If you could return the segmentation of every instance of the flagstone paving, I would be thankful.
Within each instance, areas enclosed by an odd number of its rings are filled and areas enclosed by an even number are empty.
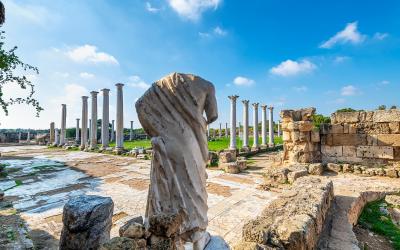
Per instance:
[[[34,146],[26,146],[22,149],[17,147],[2,148],[2,162],[9,164],[8,168],[18,168],[20,169],[10,174],[7,181],[0,181],[0,190],[12,187],[17,179],[22,180],[22,185],[12,188],[5,192],[6,197],[13,200],[14,208],[18,209],[20,215],[27,223],[31,231],[45,232],[35,237],[42,237],[50,235],[58,240],[62,226],[62,208],[66,201],[73,196],[85,194],[108,196],[112,198],[115,204],[111,236],[117,236],[119,227],[134,216],[144,215],[149,182],[150,160],[137,160],[133,158],[76,151],[66,151],[58,149],[50,149]],[[227,174],[219,170],[207,170],[208,175],[207,188],[209,196],[208,201],[209,232],[214,235],[223,237],[228,244],[233,245],[241,239],[241,230],[244,223],[260,214],[264,207],[276,197],[276,193],[262,190],[257,188],[262,182],[261,167],[253,167],[244,173],[237,175]],[[268,167],[269,158],[264,156],[262,168]]]

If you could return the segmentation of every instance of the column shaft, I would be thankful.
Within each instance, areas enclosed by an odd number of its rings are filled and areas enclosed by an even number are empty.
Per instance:
[[[258,127],[258,103],[254,103],[252,104],[254,109],[253,114],[253,148],[257,150],[259,147],[259,141],[258,134],[259,136]]]
[[[62,104],[61,120],[61,124],[60,139],[59,145],[62,146],[65,144],[66,140],[66,108],[66,104]]]
[[[80,120],[78,117],[76,120],[76,137],[75,139],[76,143],[79,143],[79,137],[80,139],[79,135],[80,136],[79,130],[80,126],[79,125]]]
[[[249,102],[248,100],[244,100],[242,101],[243,105],[243,146],[241,147],[246,148],[250,147],[249,146],[249,130],[248,125],[249,127],[248,107]]]
[[[102,148],[105,149],[109,146],[109,91],[111,90],[107,89],[102,89],[103,97],[102,119],[101,134],[101,136]]]
[[[130,141],[134,140],[133,139],[133,121],[130,121]]]
[[[239,96],[235,95],[233,95],[228,97],[231,101],[231,106],[230,121],[230,125],[231,129],[230,134],[230,144],[229,149],[235,150],[236,148],[236,101]]]
[[[267,106],[265,105],[263,105],[261,106],[262,110],[262,146],[267,146],[267,126],[266,121],[267,123],[267,119],[266,116],[267,118],[266,112]]]
[[[54,135],[55,137],[54,132],[55,126],[54,122],[51,122],[50,125],[50,133],[49,144],[53,144],[54,142]]]
[[[275,142],[274,144],[274,135],[273,118],[273,107],[269,107],[269,146],[274,146]]]
[[[122,151],[123,149],[123,144],[124,140],[123,133],[123,94],[122,87],[125,86],[121,83],[117,83],[119,84],[116,84],[117,90],[117,96],[116,125],[116,150],[118,151]]]
[[[86,148],[88,144],[87,145],[88,139],[87,141],[88,135],[88,97],[86,96],[82,96],[82,115],[81,120],[82,120],[81,139],[81,150],[82,150]]]
[[[91,128],[90,147],[93,149],[97,147],[97,96],[98,92],[96,91],[92,91],[91,94]]]

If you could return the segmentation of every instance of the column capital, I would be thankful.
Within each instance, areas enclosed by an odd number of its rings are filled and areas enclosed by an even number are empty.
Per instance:
[[[61,103],[62,107],[66,107],[66,104],[62,104]]]
[[[77,121],[81,120],[79,119],[81,118],[76,118]]]
[[[249,104],[249,100],[242,100],[242,102],[244,105],[248,105]]]
[[[235,100],[240,96],[236,95],[235,95],[228,96],[229,99],[233,101],[237,101]]]
[[[269,106],[268,109],[273,110],[275,108],[273,106]]]
[[[134,121],[130,121],[130,122],[132,125]]]
[[[104,88],[100,90],[104,93],[102,94],[107,93],[111,90],[107,88]]]
[[[84,100],[87,100],[88,98],[88,96],[82,96],[83,101]]]
[[[261,105],[262,110],[266,110],[268,106],[266,105]]]
[[[252,103],[252,105],[254,108],[258,108],[259,104],[260,103]]]
[[[96,96],[99,92],[95,91],[91,91],[90,93],[92,96]]]
[[[121,88],[125,85],[122,83],[118,83],[114,85],[118,88]]]

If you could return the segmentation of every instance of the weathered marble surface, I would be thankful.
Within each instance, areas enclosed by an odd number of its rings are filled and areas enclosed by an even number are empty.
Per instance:
[[[208,224],[207,212],[206,165],[208,158],[208,150],[206,132],[207,125],[217,119],[218,115],[214,86],[209,82],[195,75],[177,73],[173,73],[154,83],[150,88],[136,103],[136,108],[139,120],[147,134],[152,137],[153,153],[150,180],[150,186],[146,211],[146,217],[161,213],[180,213],[184,216],[178,233],[184,241],[196,242],[202,239]],[[206,120],[203,115],[204,111],[208,119]]]

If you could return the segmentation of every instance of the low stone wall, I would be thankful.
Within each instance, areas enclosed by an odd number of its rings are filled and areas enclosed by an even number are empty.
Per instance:
[[[323,124],[320,129],[322,161],[327,162],[342,162],[370,164],[386,164],[400,160],[400,110],[394,109],[392,110],[362,111],[358,112],[339,112],[331,114],[331,124]]]
[[[299,179],[295,182],[290,190],[286,191],[277,199],[270,203],[259,217],[246,223],[243,228],[243,241],[237,245],[234,249],[269,249],[268,247],[276,249],[315,249],[318,240],[324,224],[325,219],[334,197],[333,190],[333,185],[331,181],[323,181],[314,177],[304,177]]]
[[[315,108],[306,108],[308,109],[292,110],[283,110],[281,113],[282,125],[284,148],[283,161],[287,163],[289,162],[304,163],[317,162],[321,160],[320,155],[320,135],[318,130],[315,130],[311,119],[315,112]]]

